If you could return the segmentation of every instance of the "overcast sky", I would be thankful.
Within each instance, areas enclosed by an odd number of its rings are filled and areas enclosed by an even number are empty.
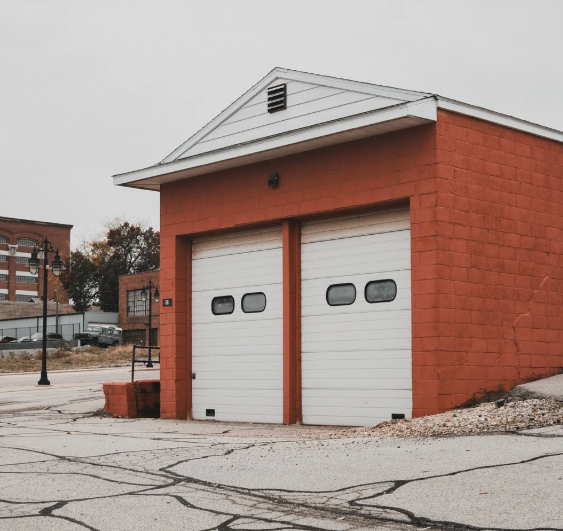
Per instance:
[[[73,243],[101,231],[104,221],[117,217],[159,225],[159,193],[113,187],[111,175],[156,164],[276,66],[439,94],[563,130],[563,0],[498,1],[350,0],[203,1],[81,0],[0,0],[0,215],[73,224]]]

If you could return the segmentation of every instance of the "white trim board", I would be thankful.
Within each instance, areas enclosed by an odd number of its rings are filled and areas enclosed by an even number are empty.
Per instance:
[[[563,132],[499,113],[432,94],[405,90],[284,69],[277,67],[205,126],[155,166],[112,176],[116,185],[158,190],[162,184],[297,153],[434,122],[438,119],[436,109],[440,108],[553,140],[563,142]],[[238,121],[232,116],[249,106],[265,105],[265,88],[280,82],[291,83],[301,88],[296,93],[328,89],[367,95],[351,104],[312,110],[283,123],[278,120],[270,125],[261,118],[256,127],[221,136],[216,130],[224,126],[225,122],[232,124],[257,119],[245,117]]]

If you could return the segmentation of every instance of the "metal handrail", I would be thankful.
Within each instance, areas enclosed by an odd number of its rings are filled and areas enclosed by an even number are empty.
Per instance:
[[[131,383],[134,383],[134,377],[135,363],[142,363],[146,365],[146,367],[153,367],[153,363],[157,363],[160,364],[160,351],[159,356],[158,360],[152,359],[152,349],[160,350],[160,347],[156,346],[145,346],[133,345],[132,362]],[[148,349],[149,353],[148,355],[148,359],[144,360],[135,360],[136,349]]]

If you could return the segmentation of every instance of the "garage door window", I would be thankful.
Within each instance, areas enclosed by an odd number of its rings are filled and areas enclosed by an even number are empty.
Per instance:
[[[348,283],[344,284],[336,284],[332,285],[327,289],[326,298],[327,302],[330,306],[334,306],[349,305],[353,304],[356,298],[356,289],[354,285],[355,284]]]
[[[222,296],[213,298],[212,303],[212,311],[214,315],[222,315],[229,314],[233,313],[234,309],[234,298],[231,296]]]
[[[266,305],[266,297],[264,293],[259,292],[257,293],[248,293],[243,296],[242,301],[242,309],[244,313],[255,313],[264,312]]]
[[[374,281],[368,283],[365,288],[365,298],[368,303],[391,302],[396,298],[397,292],[397,287],[395,281],[390,279]]]

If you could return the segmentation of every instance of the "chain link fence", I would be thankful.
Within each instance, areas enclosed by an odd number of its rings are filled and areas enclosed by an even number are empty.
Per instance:
[[[35,327],[26,327],[8,328],[0,329],[0,340],[4,337],[12,337],[16,339],[20,339],[24,337],[29,337],[34,334],[43,332],[43,326]],[[64,340],[70,341],[74,339],[75,334],[80,332],[82,327],[80,323],[72,323],[70,324],[61,324],[57,326],[53,325],[47,326],[47,333],[56,333],[61,334]]]

